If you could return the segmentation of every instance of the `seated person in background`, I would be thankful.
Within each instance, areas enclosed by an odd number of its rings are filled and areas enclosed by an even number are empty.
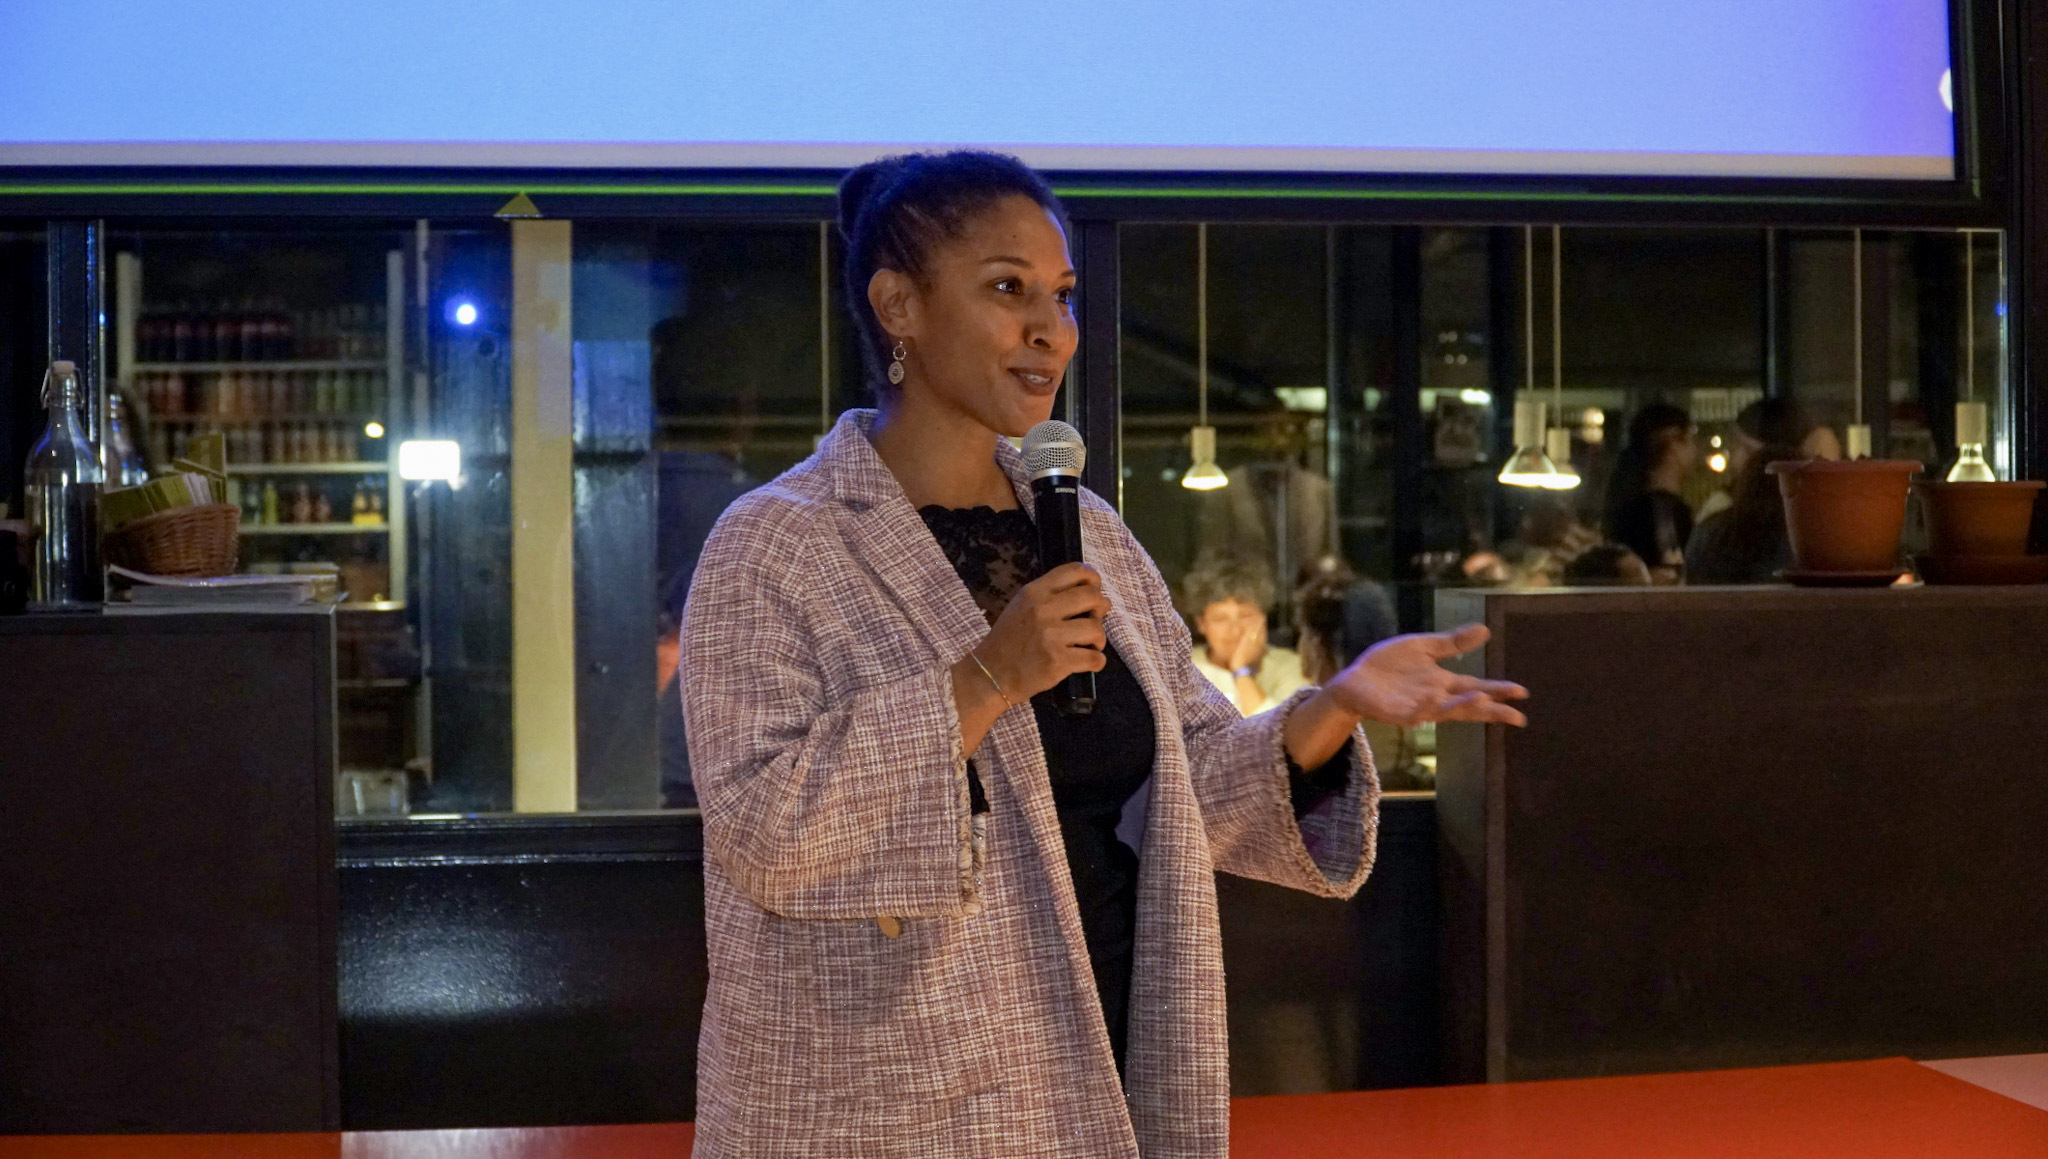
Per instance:
[[[1605,511],[1607,538],[1636,552],[1659,582],[1678,583],[1684,563],[1684,552],[1693,528],[1693,514],[1679,492],[1697,457],[1689,414],[1666,404],[1652,404],[1639,410],[1629,424],[1628,442],[1618,460],[1610,483]]]
[[[1737,417],[1739,436],[1730,461],[1735,464],[1731,506],[1699,522],[1685,552],[1688,581],[1697,584],[1757,584],[1774,582],[1777,572],[1791,566],[1792,558],[1778,483],[1765,469],[1774,461],[1840,457],[1840,447],[1831,430],[1813,422],[1803,409],[1789,399],[1764,399],[1745,408]]]
[[[1568,499],[1553,494],[1542,494],[1530,498],[1518,525],[1516,537],[1502,545],[1501,552],[1508,569],[1507,574],[1500,582],[1509,587],[1521,589],[1556,586],[1563,582],[1564,568],[1581,553],[1601,542],[1599,534],[1582,521]]]
[[[1788,399],[1772,398],[1751,403],[1738,414],[1729,444],[1726,478],[1730,481],[1729,487],[1715,492],[1701,505],[1695,517],[1699,523],[1733,506],[1735,487],[1749,461],[1766,447],[1796,447],[1800,453],[1796,458],[1840,459],[1844,453],[1840,441],[1831,428],[1816,422],[1797,404]]]
[[[1327,556],[1318,561],[1296,596],[1295,615],[1302,672],[1310,683],[1325,684],[1372,645],[1399,633],[1397,616],[1386,588],[1374,581],[1360,577],[1338,558]],[[1432,789],[1434,780],[1420,763],[1414,730],[1380,722],[1366,722],[1364,727],[1382,788],[1393,792]]]
[[[1275,585],[1270,568],[1260,559],[1233,552],[1204,552],[1183,581],[1184,608],[1190,615],[1200,641],[1194,650],[1194,665],[1247,716],[1276,705],[1307,684],[1297,652],[1267,644],[1267,616],[1274,601]]]
[[[1602,543],[1582,551],[1564,566],[1561,579],[1564,586],[1648,586],[1654,583],[1648,568],[1632,550],[1618,544]]]

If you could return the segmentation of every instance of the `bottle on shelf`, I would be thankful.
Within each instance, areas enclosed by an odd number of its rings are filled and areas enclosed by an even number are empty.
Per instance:
[[[313,507],[312,498],[306,484],[302,482],[294,488],[290,505],[290,513],[286,521],[291,523],[300,524],[312,522]]]
[[[257,310],[253,299],[245,298],[235,316],[238,333],[239,356],[247,362],[266,358],[264,320]]]
[[[137,321],[135,331],[135,341],[138,360],[146,362],[162,361],[163,348],[166,344],[163,337],[165,319],[160,312],[150,311],[142,314]]]
[[[132,424],[128,411],[128,402],[125,393],[116,389],[110,394],[107,427],[102,441],[103,473],[108,486],[117,487],[137,486],[148,481],[148,470],[146,461],[130,435]]]
[[[181,303],[174,312],[170,325],[170,338],[169,361],[180,362],[196,360],[200,344],[196,339],[194,321]]]
[[[319,524],[333,523],[333,512],[331,502],[324,486],[315,486],[313,490],[313,496],[310,521]]]
[[[227,362],[239,361],[240,356],[240,330],[238,322],[231,313],[229,303],[223,301],[218,304],[210,326],[214,346],[212,361]]]
[[[266,479],[262,489],[258,522],[265,524],[275,524],[279,521],[280,509],[280,498],[274,482]]]
[[[99,500],[105,477],[104,468],[87,441],[79,410],[85,398],[74,363],[62,360],[52,363],[43,383],[43,400],[49,414],[46,429],[27,457],[24,480],[29,519],[40,528],[34,544],[31,601],[41,611],[95,611],[104,593],[98,527]]]

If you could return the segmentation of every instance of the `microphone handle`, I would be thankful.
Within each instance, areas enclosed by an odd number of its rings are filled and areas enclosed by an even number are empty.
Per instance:
[[[1066,563],[1082,561],[1078,477],[1050,475],[1033,481],[1038,532],[1039,562],[1042,574]],[[1095,673],[1083,671],[1070,674],[1053,689],[1055,705],[1064,715],[1079,716],[1091,714],[1096,703]]]
[[[1070,674],[1055,690],[1055,703],[1063,714],[1071,716],[1091,715],[1096,702],[1096,684],[1094,672],[1084,671]]]

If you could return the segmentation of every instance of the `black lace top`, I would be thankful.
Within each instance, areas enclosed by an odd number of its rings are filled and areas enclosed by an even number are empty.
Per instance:
[[[1108,648],[1105,669],[1097,674],[1097,704],[1088,716],[1067,716],[1056,709],[1050,691],[1034,697],[1032,704],[1042,742],[1084,934],[1107,1027],[1119,1070],[1123,1065],[1136,915],[1138,855],[1115,836],[1125,805],[1151,775],[1155,753],[1155,720],[1140,684],[1113,648]],[[1025,511],[927,506],[919,512],[987,618],[993,622],[1017,590],[1038,574],[1035,528]],[[987,808],[976,771],[969,766],[978,810]]]
[[[1119,1073],[1123,1067],[1136,919],[1139,855],[1115,836],[1125,805],[1151,775],[1155,756],[1155,719],[1140,683],[1111,646],[1096,681],[1097,703],[1092,713],[1078,717],[1061,714],[1048,691],[1032,700],[1089,955]],[[1036,530],[1023,509],[950,508],[932,505],[919,513],[989,621],[993,622],[1019,587],[1037,576]],[[1289,761],[1292,802],[1297,819],[1346,787],[1350,776],[1351,740],[1327,762],[1306,772]],[[969,762],[970,789],[976,813],[989,808],[976,768]]]

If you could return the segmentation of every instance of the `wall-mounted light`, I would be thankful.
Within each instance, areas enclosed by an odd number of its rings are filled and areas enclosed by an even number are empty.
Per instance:
[[[404,440],[399,445],[398,463],[401,478],[411,481],[455,481],[461,477],[462,458],[460,444],[452,440]]]

